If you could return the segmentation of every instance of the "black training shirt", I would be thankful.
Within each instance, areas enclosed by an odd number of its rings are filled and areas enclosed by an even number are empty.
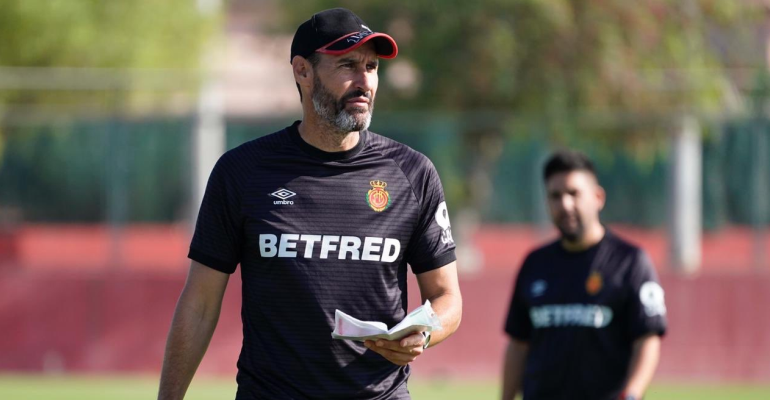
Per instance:
[[[336,308],[361,320],[382,321],[391,327],[407,315],[407,262],[416,275],[438,268],[456,260],[443,190],[437,172],[427,157],[402,144],[363,130],[358,144],[348,152],[326,153],[308,144],[298,135],[298,122],[288,128],[241,145],[220,157],[209,179],[188,257],[216,270],[232,274],[240,262],[243,286],[242,295],[243,346],[238,362],[238,399],[409,399],[406,383],[410,367],[398,367],[357,342],[331,339]]]
[[[664,295],[650,260],[644,252],[607,231],[601,242],[586,251],[574,253],[566,251],[558,240],[529,254],[518,275],[505,327],[505,331],[513,338],[530,343],[525,369],[523,384],[524,399],[615,400],[620,395],[627,375],[634,340],[649,333],[664,335],[666,327]]]

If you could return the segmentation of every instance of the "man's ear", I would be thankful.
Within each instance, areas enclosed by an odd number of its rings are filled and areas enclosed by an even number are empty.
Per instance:
[[[312,77],[313,71],[309,61],[301,56],[295,56],[292,60],[292,66],[294,77],[296,82],[303,86],[304,81],[309,79],[312,81],[313,75]]]
[[[309,93],[313,84],[314,76],[313,77],[314,71],[310,62],[302,56],[295,56],[292,60],[292,68],[295,81],[300,94],[300,99],[303,99],[303,93]]]
[[[604,188],[597,183],[596,188],[596,194],[599,206],[599,210],[602,211],[606,203],[606,192]]]

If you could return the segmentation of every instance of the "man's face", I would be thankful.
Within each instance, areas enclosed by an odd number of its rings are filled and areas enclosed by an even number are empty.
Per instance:
[[[569,172],[559,173],[551,176],[546,183],[549,209],[553,222],[566,240],[573,242],[581,240],[587,229],[594,224],[599,224],[599,213],[605,204],[605,194],[594,176],[590,172],[578,170]]]
[[[367,129],[371,121],[376,91],[378,86],[378,60],[373,43],[366,43],[355,50],[339,56],[321,54],[321,60],[314,70],[314,79],[311,97],[316,113],[339,130],[345,133]]]

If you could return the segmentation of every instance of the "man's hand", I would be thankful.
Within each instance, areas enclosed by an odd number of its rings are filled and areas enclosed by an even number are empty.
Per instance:
[[[413,361],[424,352],[425,338],[421,332],[416,332],[398,340],[389,340],[379,339],[376,341],[368,340],[364,343],[367,348],[379,354],[391,362],[397,365],[404,366]]]
[[[462,300],[458,283],[456,262],[453,261],[445,266],[416,275],[423,303],[429,299],[433,309],[441,321],[442,329],[431,333],[430,345],[431,349],[456,331],[460,323],[462,311]],[[413,361],[423,353],[426,339],[421,332],[415,332],[397,341],[380,340],[374,341],[365,341],[365,347],[379,354],[396,365],[404,366]]]

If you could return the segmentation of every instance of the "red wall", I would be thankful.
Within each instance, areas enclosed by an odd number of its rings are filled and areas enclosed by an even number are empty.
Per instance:
[[[5,269],[0,277],[0,370],[42,371],[57,370],[84,372],[100,371],[159,371],[166,335],[175,303],[184,282],[184,275],[137,272],[93,272],[15,271]],[[770,380],[770,274],[708,274],[692,280],[663,274],[670,320],[670,334],[665,338],[658,378]],[[450,340],[428,351],[415,365],[416,375],[498,376],[502,354],[506,341],[502,328],[514,275],[513,271],[495,270],[461,278],[465,306],[461,328]],[[240,280],[236,273],[229,284],[219,325],[201,368],[204,372],[233,374],[241,340],[240,309]],[[416,286],[411,282],[410,309],[419,304]]]

